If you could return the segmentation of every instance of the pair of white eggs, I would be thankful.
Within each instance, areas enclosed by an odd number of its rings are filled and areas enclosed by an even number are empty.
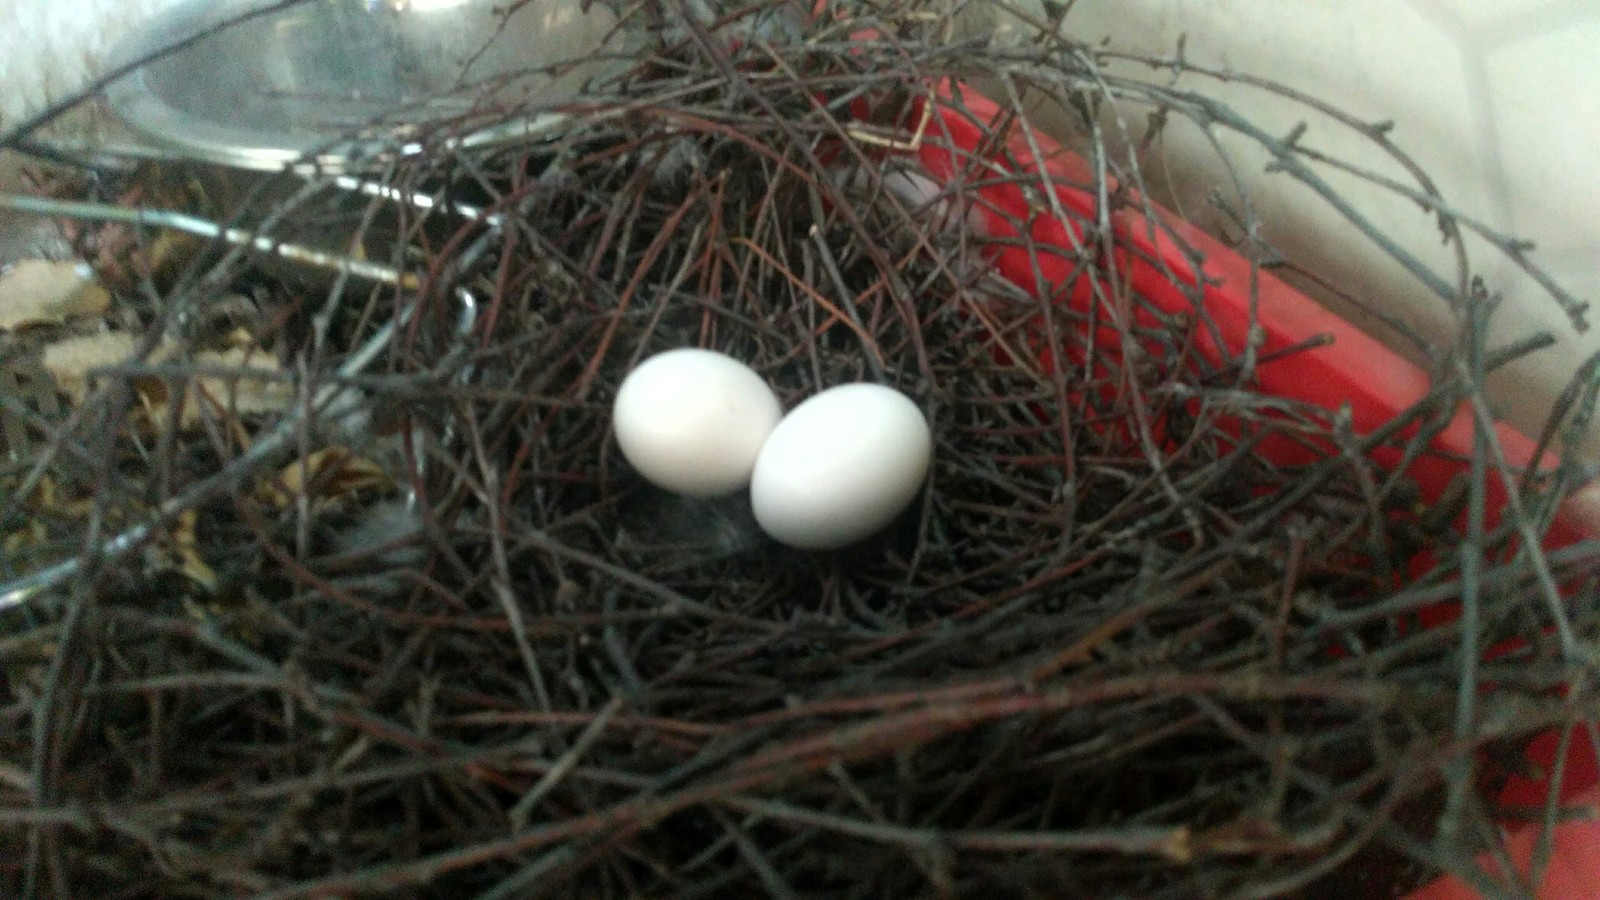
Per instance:
[[[919,493],[931,462],[932,442],[928,422],[907,396],[882,385],[860,383],[833,387],[807,399],[785,416],[774,390],[746,365],[719,352],[689,348],[663,352],[644,361],[622,382],[614,406],[614,428],[622,453],[641,475],[659,487],[688,496],[725,496],[749,486],[755,521],[774,539],[799,549],[831,550],[867,538],[890,523]]]

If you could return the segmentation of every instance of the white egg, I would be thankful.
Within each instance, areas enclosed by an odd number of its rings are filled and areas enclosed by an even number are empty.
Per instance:
[[[841,547],[872,535],[891,522],[917,496],[926,477],[932,454],[932,437],[926,420],[912,400],[892,388],[871,384],[851,384],[825,390],[800,404],[777,425],[758,457],[751,482],[752,507],[758,524],[774,539],[800,549],[821,550]]]
[[[757,456],[783,413],[776,395],[757,373],[739,361],[718,352],[689,348],[663,352],[644,361],[621,384],[613,408],[613,426],[623,455],[646,479],[665,489],[689,496],[711,497],[733,493],[748,484]]]

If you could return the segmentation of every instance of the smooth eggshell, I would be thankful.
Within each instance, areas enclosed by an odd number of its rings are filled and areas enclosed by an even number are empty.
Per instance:
[[[758,457],[751,482],[752,507],[758,524],[776,540],[799,549],[821,550],[841,547],[872,535],[890,523],[919,493],[931,462],[932,440],[927,421],[913,401],[892,388],[871,384],[851,384],[825,390],[800,404],[776,426]]]
[[[732,357],[713,351],[689,348],[663,352],[644,361],[620,385],[613,410],[613,426],[623,455],[646,479],[667,490],[690,496],[710,497],[733,493],[748,484],[757,456],[783,413],[776,395],[757,373]]]

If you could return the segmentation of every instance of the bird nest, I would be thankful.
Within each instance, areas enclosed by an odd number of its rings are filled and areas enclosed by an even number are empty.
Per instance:
[[[1104,56],[1042,22],[1024,41],[952,30],[944,3],[846,4],[822,14],[763,2],[641,23],[651,42],[627,72],[561,101],[559,128],[485,146],[453,139],[526,114],[530,104],[483,108],[419,135],[417,152],[371,161],[363,176],[264,177],[225,204],[194,189],[195,168],[149,170],[112,187],[162,199],[189,219],[129,203],[52,202],[112,293],[112,311],[1,335],[0,364],[39,390],[2,400],[11,457],[0,469],[7,605],[0,634],[0,880],[7,895],[338,896],[394,891],[423,896],[1258,896],[1407,885],[1443,871],[1486,882],[1473,857],[1500,846],[1495,786],[1526,771],[1517,750],[1540,730],[1585,742],[1599,711],[1582,686],[1596,633],[1593,543],[1545,553],[1537,542],[1576,477],[1573,465],[1518,470],[1482,438],[1463,489],[1427,503],[1411,472],[1504,355],[1484,346],[1485,297],[1447,297],[1462,338],[1439,354],[1429,395],[1377,430],[1353,428],[1349,413],[1264,392],[1257,375],[1319,348],[1226,345],[1197,271],[1209,252],[1150,205],[1132,147],[1107,138],[1108,100],[1226,127],[1232,111],[1202,96],[1108,75]],[[646,354],[684,345],[719,349],[753,366],[789,407],[825,387],[859,380],[891,385],[917,401],[936,440],[927,489],[883,535],[837,553],[799,553],[762,536],[743,497],[698,501],[658,491],[630,471],[612,439],[609,407],[622,377]],[[1149,260],[1125,219],[1133,215],[1196,267],[1167,273],[1185,308],[1156,302],[1124,274]],[[1090,162],[1063,175],[1033,121],[1045,105],[1070,114],[1061,141]],[[1480,513],[1501,472],[1517,490],[1501,522]],[[163,237],[202,214],[223,223],[192,244]],[[1263,278],[1270,251],[1247,241],[1231,252]],[[1095,199],[1090,216],[1060,208],[1062,186]],[[1546,438],[1586,412],[1576,388]],[[1553,798],[1529,815],[1550,825],[1564,814]],[[1070,222],[1054,245],[1034,226]],[[1271,146],[1310,167],[1293,141]]]

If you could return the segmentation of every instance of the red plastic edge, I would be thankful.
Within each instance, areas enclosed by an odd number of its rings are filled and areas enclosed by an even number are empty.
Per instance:
[[[1243,352],[1254,329],[1262,357],[1326,337],[1332,340],[1257,367],[1257,382],[1266,393],[1310,403],[1331,411],[1347,409],[1356,433],[1370,433],[1421,401],[1430,390],[1427,374],[1358,328],[1169,211],[1151,203],[1154,219],[1125,208],[1110,214],[1118,245],[1132,250],[1116,254],[1115,270],[1152,303],[1169,314],[1192,310],[1197,285],[1215,331],[1202,337],[1201,351],[1215,361]],[[1014,135],[1003,149],[984,144],[1003,117],[998,105],[964,87],[958,93],[943,82],[921,138],[911,151],[930,175],[944,184],[959,180],[975,186],[985,208],[977,210],[989,239],[1019,238],[1018,223],[1028,223],[1030,241],[996,245],[995,266],[1007,278],[1030,292],[1053,291],[1075,280],[1085,222],[1094,222],[1100,208],[1087,161],[1044,137]],[[1590,897],[1589,886],[1600,881],[1600,823],[1569,822],[1555,829],[1555,852],[1537,896]],[[1426,502],[1436,501],[1455,478],[1468,473],[1475,431],[1471,410],[1464,406],[1431,444],[1436,453],[1413,461],[1406,467]],[[1562,792],[1564,800],[1600,802],[1595,763],[1584,740],[1572,740]],[[1546,533],[1544,545],[1551,550],[1600,534],[1600,521],[1591,510],[1564,507]],[[1026,195],[1020,185],[995,177],[1016,170],[1038,170],[1050,179],[1065,219]],[[1535,442],[1509,425],[1496,424],[1495,433],[1508,464],[1518,468],[1534,466]],[[1440,878],[1408,900],[1456,900],[1477,894],[1455,878]],[[1512,860],[1525,869],[1533,857],[1538,828],[1509,825]],[[1501,801],[1542,803],[1547,784],[1528,780],[1506,787]],[[1261,446],[1262,452],[1281,463],[1305,462],[1309,448],[1284,441]],[[1529,761],[1548,767],[1555,757],[1557,736],[1552,732],[1540,735],[1529,748]],[[1503,485],[1492,475],[1486,485],[1489,528],[1498,520],[1508,499]],[[1395,466],[1403,462],[1396,448],[1379,448],[1372,455],[1380,465]],[[1065,303],[1093,302],[1085,289],[1061,298]],[[1186,245],[1200,253],[1199,271],[1181,248]],[[1256,301],[1254,318],[1251,309],[1252,284]]]

